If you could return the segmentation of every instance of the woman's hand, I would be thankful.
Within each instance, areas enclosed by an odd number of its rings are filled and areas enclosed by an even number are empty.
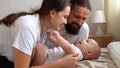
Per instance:
[[[61,63],[62,68],[76,68],[77,63],[79,63],[80,59],[79,60],[78,54],[71,54],[69,55],[68,55],[63,58],[59,60],[60,65]]]

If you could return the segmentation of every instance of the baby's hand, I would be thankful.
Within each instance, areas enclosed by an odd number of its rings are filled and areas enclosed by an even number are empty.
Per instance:
[[[60,32],[53,30],[55,31],[47,32],[47,33],[50,40],[54,43],[58,45],[59,43],[57,40],[61,37],[59,33]]]
[[[57,40],[60,36],[61,37],[59,33],[59,32],[54,30],[54,31],[47,32],[49,38],[51,39],[56,38]]]

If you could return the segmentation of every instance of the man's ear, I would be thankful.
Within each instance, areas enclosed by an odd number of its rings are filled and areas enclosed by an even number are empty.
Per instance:
[[[56,11],[55,10],[51,10],[50,12],[50,16],[52,19],[55,15]]]

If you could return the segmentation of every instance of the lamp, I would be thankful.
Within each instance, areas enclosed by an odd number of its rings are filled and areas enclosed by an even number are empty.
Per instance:
[[[91,20],[92,23],[100,23],[98,24],[102,23],[105,23],[106,22],[105,18],[105,14],[104,14],[103,10],[97,10],[93,12]],[[101,29],[99,25],[95,34],[104,34]]]

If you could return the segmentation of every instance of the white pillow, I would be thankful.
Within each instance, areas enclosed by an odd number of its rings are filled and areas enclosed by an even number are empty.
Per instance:
[[[107,47],[110,55],[113,60],[119,68],[120,68],[120,41],[116,41],[118,42],[111,42],[110,45],[109,43]]]

